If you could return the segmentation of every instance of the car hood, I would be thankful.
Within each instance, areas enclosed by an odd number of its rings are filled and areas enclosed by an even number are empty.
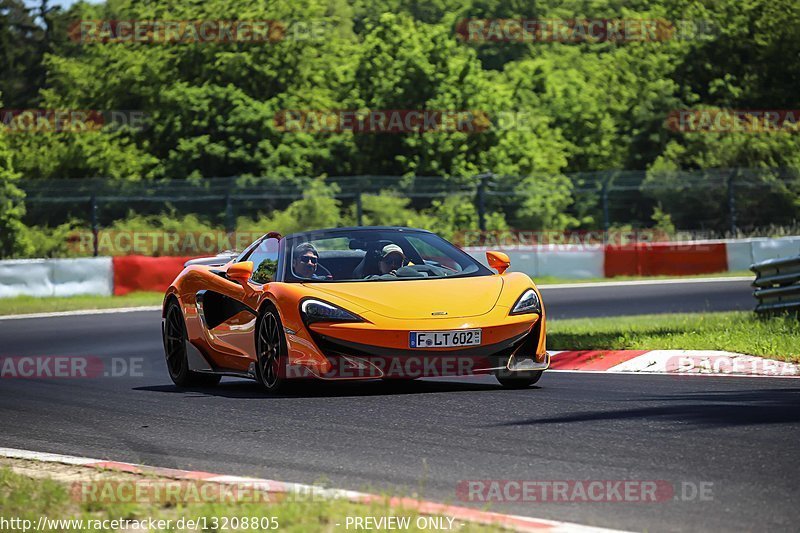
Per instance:
[[[468,317],[486,314],[494,308],[502,292],[503,280],[501,276],[476,276],[477,277],[393,281],[368,281],[337,283],[311,283],[305,284],[323,293],[329,294],[386,317],[401,319],[439,319]]]

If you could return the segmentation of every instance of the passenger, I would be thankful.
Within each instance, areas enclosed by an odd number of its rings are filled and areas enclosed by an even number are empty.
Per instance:
[[[378,263],[380,275],[397,275],[397,270],[403,266],[405,261],[405,257],[402,248],[395,244],[388,244],[381,250],[379,263]]]
[[[293,255],[292,270],[298,278],[321,280],[326,279],[325,276],[316,275],[317,266],[319,261],[319,254],[314,246],[308,242],[304,242],[295,247]]]

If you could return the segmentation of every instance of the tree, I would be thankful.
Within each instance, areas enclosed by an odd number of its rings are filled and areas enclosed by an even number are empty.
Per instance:
[[[25,215],[24,194],[15,186],[14,182],[20,175],[13,170],[10,151],[5,141],[5,133],[0,127],[0,257],[8,257],[14,254],[19,248],[19,233],[25,229],[21,219]]]
[[[432,222],[430,218],[408,206],[412,200],[399,194],[388,191],[383,191],[378,194],[363,194],[361,199],[362,205],[362,225],[375,225],[415,227],[429,229]],[[349,224],[356,225],[356,205],[352,204],[348,210],[347,219]]]
[[[661,203],[680,228],[697,228],[700,224],[721,231],[729,230],[731,226],[730,199],[732,194],[739,225],[747,229],[777,224],[788,225],[794,224],[800,216],[798,197],[800,190],[800,139],[795,131],[762,133],[687,133],[681,139],[670,142],[664,151],[649,168],[644,185],[648,196]]]
[[[45,76],[45,71],[42,61],[43,55],[47,50],[47,43],[44,29],[36,23],[33,8],[28,8],[22,0],[0,0],[0,65],[2,65],[2,76],[0,76],[0,92],[8,108],[17,109],[31,107],[36,101]],[[47,13],[46,1],[41,8]]]
[[[335,185],[326,185],[322,179],[313,180],[308,184],[304,197],[291,203],[285,210],[277,211],[256,221],[242,217],[237,222],[237,231],[276,231],[284,235],[296,232],[339,226],[342,224],[341,207],[340,201],[333,196],[339,191]]]

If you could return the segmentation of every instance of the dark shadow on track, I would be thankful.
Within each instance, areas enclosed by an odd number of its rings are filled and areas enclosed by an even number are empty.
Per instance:
[[[244,398],[267,399],[290,398],[351,397],[387,396],[409,394],[419,394],[488,391],[494,391],[502,389],[501,385],[467,381],[389,380],[385,381],[377,380],[363,381],[355,383],[313,381],[293,383],[283,393],[272,395],[265,393],[257,383],[244,380],[220,383],[217,387],[179,388],[173,385],[164,385],[137,387],[132,390],[178,394],[190,397],[216,396],[232,398]],[[532,390],[539,388],[534,386]]]
[[[656,402],[675,402],[674,404],[630,409],[603,411],[586,411],[566,416],[534,418],[494,425],[489,427],[517,426],[543,424],[555,424],[613,420],[654,419],[667,420],[685,424],[687,429],[693,429],[698,426],[709,426],[713,427],[800,423],[800,388],[784,388],[747,391],[724,391],[673,395],[638,399],[635,401]]]

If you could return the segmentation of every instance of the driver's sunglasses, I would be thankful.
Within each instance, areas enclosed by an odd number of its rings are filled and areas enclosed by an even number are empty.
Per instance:
[[[308,263],[316,265],[318,262],[318,258],[313,256],[302,256],[299,258],[301,263]]]

